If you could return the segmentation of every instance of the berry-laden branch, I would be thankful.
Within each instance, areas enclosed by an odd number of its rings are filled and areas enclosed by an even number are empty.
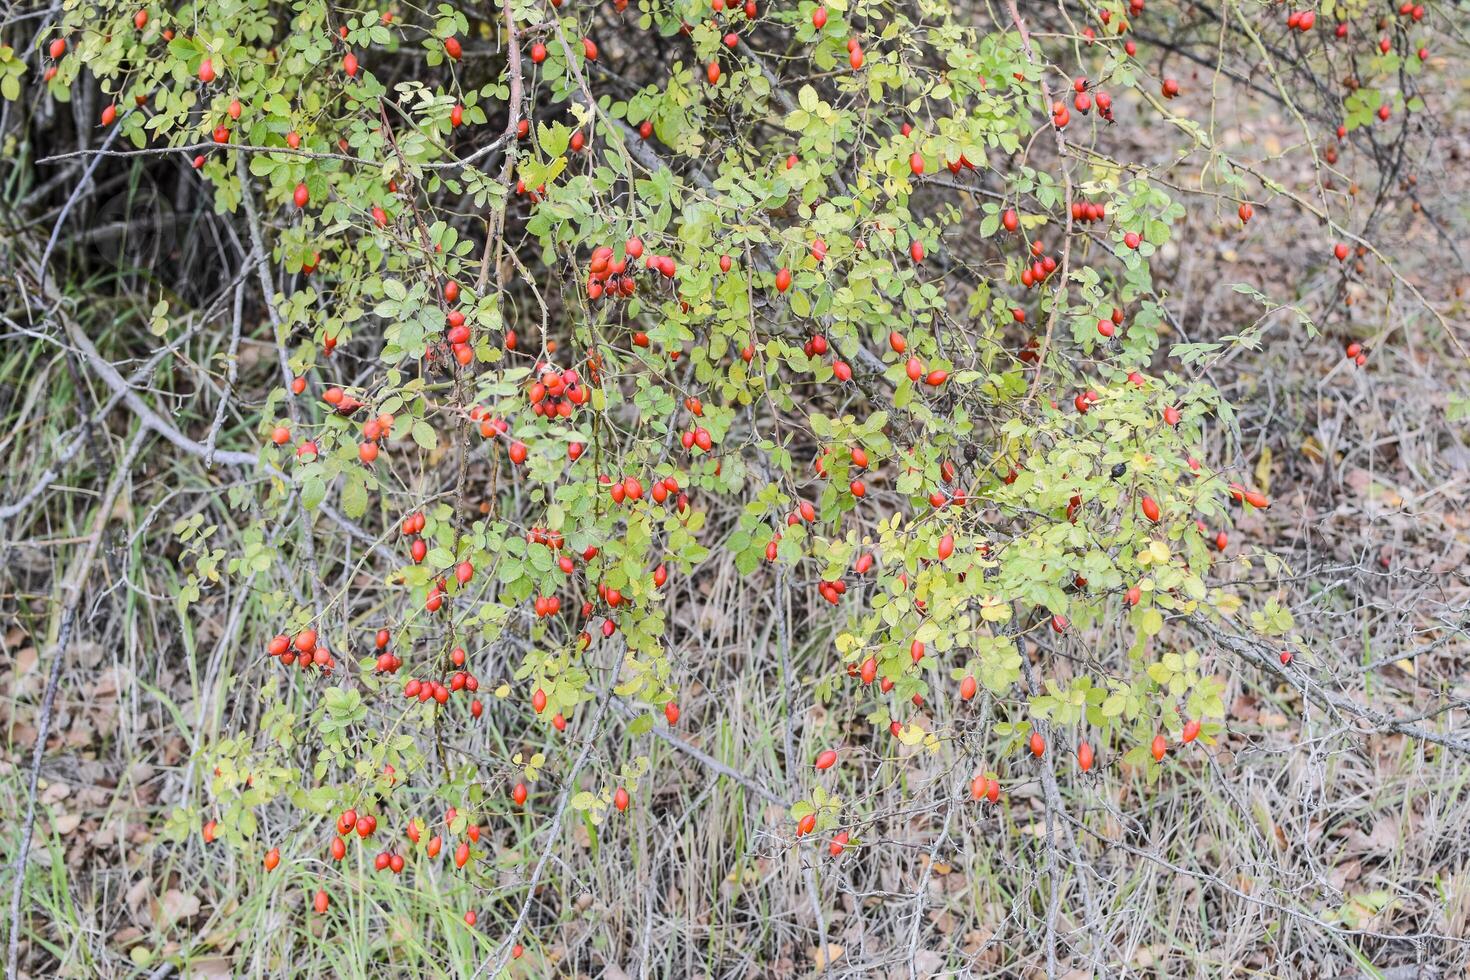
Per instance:
[[[1053,130],[1060,172],[1063,184],[1063,244],[1055,295],[1037,356],[1038,362],[1045,363],[1051,348],[1055,328],[1066,300],[1070,268],[1071,245],[1073,234],[1073,190],[1067,144],[1063,134],[1062,113],[1068,112],[1061,103],[1054,102],[1045,75],[1048,66],[1038,64],[1029,33],[1015,0],[1006,0],[1009,16],[1017,31],[1027,63],[1034,69],[1042,69],[1037,81],[1045,105],[1053,114]],[[1028,393],[1028,401],[1035,397],[1044,374],[1038,371]],[[1054,946],[1049,944],[1049,964],[1054,957]],[[1062,106],[1060,114],[1057,110],[1057,106]]]

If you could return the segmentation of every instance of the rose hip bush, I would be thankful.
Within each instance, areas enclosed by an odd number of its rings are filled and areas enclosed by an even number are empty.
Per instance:
[[[502,6],[108,2],[66,3],[36,40],[46,97],[63,101],[100,89],[93,141],[112,153],[177,157],[239,224],[246,286],[258,291],[276,382],[251,408],[260,480],[227,490],[251,533],[226,547],[202,516],[175,524],[186,570],[181,611],[229,578],[259,592],[274,627],[240,641],[260,656],[232,690],[252,708],[200,758],[202,792],[172,812],[170,827],[293,880],[291,916],[334,916],[342,900],[398,875],[459,875],[465,922],[482,933],[463,963],[502,968],[538,945],[527,908],[554,838],[574,822],[594,829],[646,804],[657,777],[646,753],[588,760],[610,717],[631,716],[631,734],[703,744],[707,709],[675,651],[699,642],[702,626],[670,601],[672,584],[733,564],[745,590],[774,597],[771,669],[801,646],[826,650],[810,694],[826,708],[816,758],[785,758],[787,819],[770,830],[808,866],[854,859],[864,845],[866,760],[917,751],[945,757],[970,808],[1005,806],[1010,786],[1067,769],[1146,784],[1225,730],[1224,677],[1237,669],[1293,671],[1305,645],[1289,612],[1272,602],[1243,604],[1222,564],[1249,560],[1230,534],[1237,514],[1271,506],[1247,459],[1227,452],[1234,413],[1204,369],[1225,350],[1259,344],[1260,326],[1244,324],[1223,342],[1170,344],[1172,314],[1155,266],[1190,209],[1207,210],[1247,239],[1280,208],[1306,208],[1322,222],[1301,261],[1341,280],[1376,260],[1345,212],[1217,149],[1203,113],[1211,81],[1139,36],[1168,37],[1189,14],[1160,0],[983,8],[956,3],[509,0]],[[1265,56],[1270,79],[1311,135],[1296,153],[1317,162],[1363,135],[1376,154],[1389,127],[1421,110],[1425,8],[1367,14],[1365,3],[1224,6],[1240,62]],[[1292,89],[1290,77],[1327,77],[1351,56],[1357,82],[1339,97]],[[1190,192],[1170,178],[1165,157],[1192,151],[1212,162]],[[1206,637],[1218,629],[1271,648],[1253,668]],[[7,99],[32,82],[22,51],[4,50],[0,70]],[[1250,295],[1270,310],[1295,308],[1279,282]],[[165,337],[182,319],[163,297],[153,313]],[[1294,329],[1316,336],[1316,319],[1299,309]]]

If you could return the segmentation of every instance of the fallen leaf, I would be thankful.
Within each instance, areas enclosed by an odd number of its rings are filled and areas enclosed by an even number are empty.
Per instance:
[[[233,975],[230,962],[222,957],[208,957],[191,961],[184,975],[188,978],[202,978],[202,980],[222,980]]]
[[[136,942],[143,938],[144,934],[143,930],[135,926],[128,926],[119,930],[113,935],[112,940],[113,944],[119,946],[126,946]]]
[[[817,971],[825,970],[827,966],[835,962],[842,956],[845,951],[844,947],[831,943],[827,943],[825,951],[813,946],[809,951],[809,955]]]
[[[944,959],[938,952],[931,950],[917,950],[914,955],[913,962],[915,974],[921,977],[931,977],[939,975],[943,967]]]
[[[38,796],[38,802],[44,806],[51,806],[68,797],[71,792],[71,787],[64,782],[56,781],[47,784]]]
[[[130,886],[125,895],[125,900],[130,911],[136,916],[148,896],[150,890],[149,881],[145,879],[141,879]]]
[[[165,928],[185,919],[191,918],[200,911],[201,904],[197,896],[174,889],[168,889],[153,907],[153,918],[156,925],[161,928]]]
[[[17,678],[22,677],[34,671],[38,662],[38,652],[35,646],[27,646],[17,651],[13,660],[13,671]]]

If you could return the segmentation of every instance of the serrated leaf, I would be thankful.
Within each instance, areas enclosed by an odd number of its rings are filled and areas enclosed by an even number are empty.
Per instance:
[[[432,451],[437,448],[438,443],[436,430],[424,420],[415,420],[411,429],[411,436],[416,444],[423,449]]]
[[[361,474],[349,471],[341,493],[341,504],[344,514],[350,518],[359,518],[365,513],[368,502],[368,496],[365,480]]]
[[[301,499],[303,507],[309,512],[316,510],[325,497],[326,488],[324,482],[319,479],[312,478],[304,481],[301,490]]]

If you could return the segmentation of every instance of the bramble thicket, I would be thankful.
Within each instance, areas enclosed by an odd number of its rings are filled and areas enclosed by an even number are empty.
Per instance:
[[[0,608],[5,627],[9,975],[794,976],[1443,976],[1466,963],[1465,776],[1465,566],[1433,586],[1368,531],[1351,562],[1382,585],[1393,615],[1340,606],[1347,574],[1293,536],[1329,511],[1315,468],[1385,467],[1294,419],[1408,364],[1404,413],[1426,397],[1440,480],[1406,448],[1394,456],[1450,513],[1437,541],[1463,541],[1463,374],[1463,205],[1421,174],[1456,169],[1466,17],[1454,2],[1101,0],[505,1],[504,6],[67,0],[0,11],[5,441]],[[1331,856],[1350,819],[1327,816],[1350,759],[1393,758],[1436,783],[1394,790],[1386,846],[1416,825],[1437,842],[1422,856]],[[117,758],[88,817],[81,773],[96,758]]]

